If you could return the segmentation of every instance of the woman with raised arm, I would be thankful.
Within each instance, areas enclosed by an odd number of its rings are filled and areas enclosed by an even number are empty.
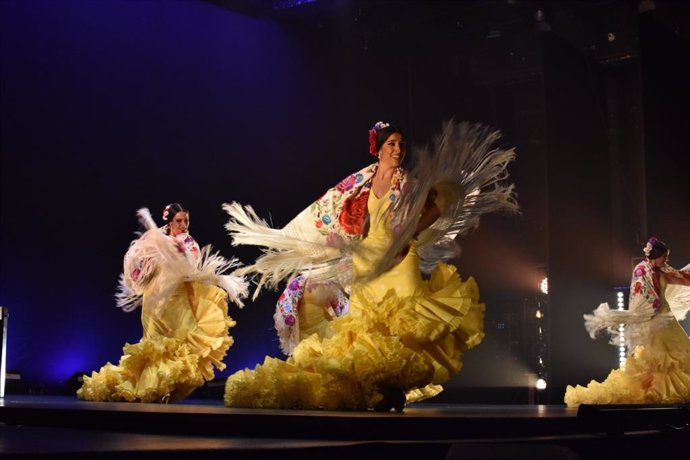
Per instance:
[[[286,351],[292,355],[285,361],[267,357],[262,365],[233,374],[226,383],[225,404],[231,407],[304,408],[402,410],[405,403],[436,395],[446,381],[462,367],[462,354],[483,340],[484,305],[479,302],[478,287],[472,278],[462,281],[455,267],[442,262],[455,255],[454,238],[474,227],[481,213],[503,209],[516,210],[512,187],[499,183],[514,152],[491,148],[499,134],[481,127],[448,123],[431,151],[423,150],[411,175],[400,166],[407,151],[403,132],[387,123],[379,122],[370,130],[370,152],[379,161],[345,178],[282,229],[271,229],[250,210],[235,203],[224,207],[231,217],[227,226],[235,244],[252,244],[266,247],[265,253],[243,272],[259,276],[259,287],[275,287],[280,281],[297,273],[279,299],[276,321]],[[305,317],[315,329],[311,335],[303,334]]]
[[[624,335],[628,356],[623,367],[613,370],[603,382],[592,381],[586,386],[567,386],[564,401],[570,408],[583,404],[673,404],[690,402],[690,339],[677,320],[684,318],[690,307],[690,265],[678,271],[667,264],[670,252],[666,244],[654,237],[649,239],[643,250],[646,258],[634,267],[632,274],[628,310],[619,311],[610,309],[607,304],[602,304],[590,315],[585,315],[585,326],[593,339],[600,332],[605,331],[611,335],[611,343],[618,346],[620,342],[620,325],[624,325]]]
[[[137,344],[125,344],[118,366],[108,363],[98,371],[84,377],[84,383],[77,393],[80,399],[93,401],[166,402],[184,399],[205,382],[214,378],[214,367],[222,371],[226,367],[222,361],[233,341],[228,329],[236,324],[228,315],[228,298],[240,306],[241,300],[247,293],[247,285],[241,277],[222,274],[237,265],[235,259],[228,261],[217,254],[212,254],[209,246],[201,249],[189,232],[190,211],[178,203],[167,205],[163,212],[164,227],[158,228],[146,208],[139,211],[140,220],[147,230],[132,242],[124,258],[124,268],[117,297],[119,306],[126,311],[132,311],[142,305],[143,338]]]

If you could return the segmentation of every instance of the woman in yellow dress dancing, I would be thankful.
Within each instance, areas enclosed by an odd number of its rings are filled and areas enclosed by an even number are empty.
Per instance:
[[[347,177],[280,230],[270,229],[251,210],[234,203],[224,207],[231,217],[227,226],[235,244],[256,244],[268,248],[255,264],[243,270],[260,275],[259,287],[272,285],[294,273],[299,273],[279,299],[276,321],[285,350],[292,355],[285,361],[269,357],[253,370],[242,370],[227,378],[225,404],[230,407],[298,408],[402,410],[405,403],[436,395],[443,384],[462,367],[461,354],[482,342],[484,311],[474,279],[462,280],[454,266],[441,262],[455,255],[454,237],[476,226],[479,214],[500,209],[516,209],[512,187],[499,183],[514,152],[489,148],[498,134],[480,127],[448,123],[443,134],[436,139],[435,156],[424,150],[413,175],[400,168],[407,149],[401,130],[379,121],[370,132],[370,151],[379,161]],[[310,321],[311,335],[304,334],[304,318],[318,318]],[[433,267],[428,277],[423,277],[420,267]],[[280,327],[293,327],[286,334]],[[312,295],[319,290],[332,293]],[[349,302],[349,308],[338,308]]]
[[[585,387],[579,385],[567,387],[564,400],[568,407],[575,407],[581,404],[673,404],[690,402],[690,339],[676,318],[683,319],[690,308],[690,265],[678,271],[668,265],[669,249],[667,245],[655,238],[650,238],[644,249],[645,259],[634,267],[630,288],[629,309],[622,311],[610,310],[607,304],[602,304],[590,315],[585,315],[585,326],[593,339],[601,330],[611,334],[611,344],[619,345],[619,325],[625,324],[626,345],[629,352],[624,367],[612,370],[603,382],[592,381]]]
[[[236,324],[228,315],[228,298],[241,306],[241,298],[247,294],[247,286],[242,278],[221,273],[237,265],[234,260],[228,261],[217,254],[211,254],[209,245],[201,249],[189,233],[189,211],[177,202],[165,207],[162,218],[168,223],[161,229],[157,228],[147,209],[141,209],[138,214],[147,231],[131,244],[124,258],[124,267],[118,295],[118,305],[126,311],[132,311],[142,305],[143,338],[137,344],[125,344],[118,366],[107,362],[99,371],[84,377],[84,383],[77,393],[80,399],[94,401],[166,402],[184,399],[204,382],[214,378],[214,367],[220,370],[226,368],[222,360],[233,342],[228,329]]]

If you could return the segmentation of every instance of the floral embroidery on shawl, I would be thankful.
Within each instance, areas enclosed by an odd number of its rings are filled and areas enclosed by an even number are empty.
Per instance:
[[[654,269],[650,262],[646,260],[641,262],[634,268],[630,291],[629,305],[637,305],[640,303],[646,303],[653,307],[655,313],[658,313],[661,306],[661,301],[659,296],[660,288],[659,274]]]
[[[200,248],[198,244],[194,239],[188,232],[184,234],[180,234],[174,237],[177,241],[181,242],[184,248],[185,255],[191,256],[194,261],[198,259],[200,255]]]
[[[321,236],[327,237],[333,233],[347,239],[357,239],[362,237],[367,214],[366,206],[370,191],[373,177],[379,165],[373,164],[361,170],[346,177],[305,210],[310,216],[315,228]],[[400,168],[395,175],[390,192],[390,201],[396,201],[407,177]],[[304,212],[294,220],[300,219]]]
[[[367,203],[371,189],[372,180],[378,167],[376,163],[346,177],[291,221],[285,228],[295,230],[327,245],[337,247],[341,240],[354,240],[362,238],[367,220]],[[299,341],[299,323],[298,310],[304,294],[304,288],[309,289],[309,281],[302,274],[288,281],[288,285],[278,299],[274,316],[275,324],[283,351],[288,355]],[[349,308],[348,298],[339,286],[334,286],[329,305],[323,307],[332,310],[332,315],[336,317],[346,314]],[[398,169],[394,175],[389,193],[389,200],[393,202],[398,199],[407,179],[403,169]]]
[[[297,321],[298,311],[303,297],[305,280],[304,276],[301,275],[289,281],[288,285],[278,299],[276,313],[279,313],[285,326],[293,326]]]
[[[299,318],[299,312],[304,296],[305,289],[309,291],[315,287],[305,276],[299,275],[291,280],[278,299],[274,316],[274,325],[277,332],[282,350],[287,355],[291,354],[295,347],[300,341]],[[328,304],[327,308],[332,317],[339,317],[348,313],[349,309],[349,300],[345,293],[338,286],[331,282],[332,294],[328,300]]]
[[[661,288],[659,276],[662,272],[666,277],[668,283],[675,284],[690,285],[690,273],[684,270],[678,270],[668,265],[656,269],[648,260],[644,260],[636,265],[634,269],[630,289],[629,305],[634,306],[645,303],[652,307],[657,314],[661,306],[661,301],[660,296]]]

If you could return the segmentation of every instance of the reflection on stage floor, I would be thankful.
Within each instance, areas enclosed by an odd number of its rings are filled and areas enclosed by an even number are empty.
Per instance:
[[[9,395],[0,401],[0,455],[4,458],[167,458],[301,458],[367,458],[384,455],[398,459],[545,458],[590,459],[610,454],[616,457],[641,458],[688,458],[690,408],[683,406],[584,406],[577,410],[558,405],[490,405],[418,403],[406,407],[403,413],[238,409],[225,408],[219,400],[191,400],[172,404],[110,403],[84,402],[70,396]],[[659,451],[660,442],[666,447]]]

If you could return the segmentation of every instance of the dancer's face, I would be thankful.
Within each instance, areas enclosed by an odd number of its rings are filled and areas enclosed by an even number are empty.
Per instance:
[[[170,222],[170,235],[174,237],[182,233],[187,233],[189,228],[189,213],[181,211],[177,212]]]
[[[663,255],[658,257],[651,260],[654,266],[661,267],[662,267],[666,264],[669,259],[670,251],[669,251]]]
[[[379,152],[379,160],[382,165],[389,166],[398,167],[404,158],[406,150],[404,139],[400,133],[392,133],[383,144]]]

